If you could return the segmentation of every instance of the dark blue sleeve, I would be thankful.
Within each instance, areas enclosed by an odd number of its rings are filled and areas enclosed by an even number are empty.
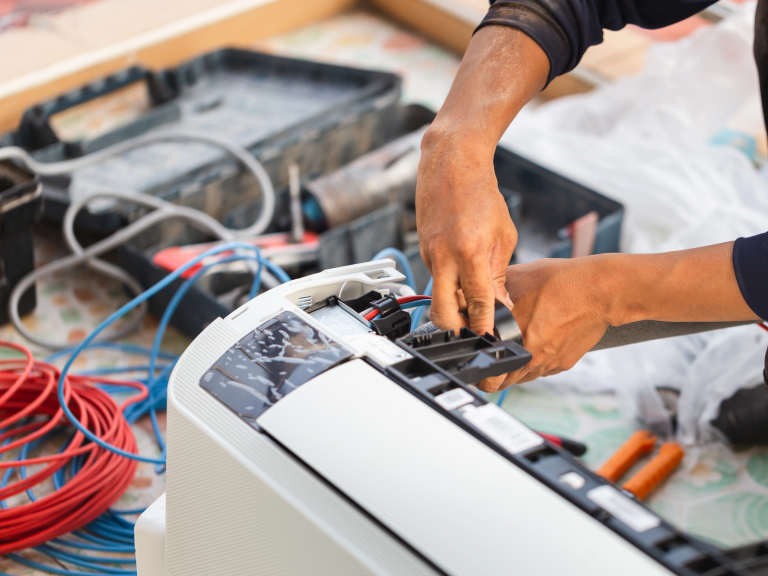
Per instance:
[[[499,1],[491,0],[490,9],[477,29],[490,25],[503,25],[521,30],[539,44],[550,60],[550,72],[548,81],[573,69],[578,63],[589,46],[601,43],[603,39],[603,29],[618,30],[629,24],[652,29],[664,27],[692,16],[715,2],[715,0],[533,0]]]
[[[733,252],[733,265],[737,281],[742,294],[746,302],[755,314],[764,320],[768,320],[768,232],[747,238],[740,238],[735,241]]]

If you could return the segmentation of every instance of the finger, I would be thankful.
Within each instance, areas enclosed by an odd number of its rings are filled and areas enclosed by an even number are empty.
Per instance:
[[[493,334],[495,302],[494,289],[491,278],[488,261],[481,258],[474,258],[463,261],[459,272],[460,284],[467,306],[470,327],[472,331],[479,335],[487,333]]]
[[[459,304],[459,310],[462,311],[466,311],[467,307],[466,300],[464,297],[463,291],[460,288],[457,292],[457,296]]]
[[[459,313],[459,301],[457,293],[459,286],[459,280],[456,266],[451,262],[436,267],[433,279],[432,298],[430,313],[430,319],[436,326],[444,330],[452,329],[458,333],[462,327],[467,325],[466,319]]]
[[[539,369],[540,360],[538,356],[534,354],[530,362],[524,366],[514,371],[507,374],[503,383],[505,388],[513,384],[522,383],[529,373]]]
[[[505,379],[505,375],[500,375],[502,376],[490,377],[483,380],[478,384],[477,383],[477,388],[484,392],[489,393],[495,392],[499,390]]]
[[[530,371],[516,383],[522,384],[534,381],[543,376],[544,369],[541,367]]]
[[[490,261],[490,270],[495,299],[505,304],[511,312],[514,306],[506,287],[509,265],[516,241],[516,233],[513,240],[509,246],[505,246],[498,242],[492,251]]]
[[[540,376],[545,377],[552,376],[563,372],[566,370],[563,368],[555,368],[549,370],[545,372]]]
[[[497,390],[498,392],[502,392],[506,390],[517,383],[510,381],[506,378],[507,375],[505,375],[505,380],[502,383]]]

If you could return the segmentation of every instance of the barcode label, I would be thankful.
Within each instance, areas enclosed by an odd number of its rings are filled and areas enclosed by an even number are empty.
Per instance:
[[[660,524],[660,519],[640,505],[611,486],[605,485],[592,489],[587,494],[587,498],[599,506],[604,510],[636,532],[641,533],[656,527]]]
[[[453,410],[470,403],[475,399],[468,392],[461,388],[456,388],[454,389],[439,395],[435,397],[435,401],[443,408],[446,410]]]
[[[465,418],[503,448],[512,454],[516,454],[540,445],[544,442],[543,438],[534,432],[495,404],[487,404],[479,408],[468,410],[463,414]]]

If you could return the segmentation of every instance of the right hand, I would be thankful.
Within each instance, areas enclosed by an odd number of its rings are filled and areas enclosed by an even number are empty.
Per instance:
[[[464,140],[456,142],[433,127],[428,130],[422,142],[422,157],[419,165],[416,196],[416,214],[422,259],[433,274],[432,305],[429,318],[440,328],[457,330],[468,324],[459,307],[466,303],[470,329],[479,334],[493,333],[495,300],[505,303],[511,310],[512,304],[505,287],[507,268],[517,242],[517,232],[508,212],[508,208],[498,188],[493,166],[493,150]]]

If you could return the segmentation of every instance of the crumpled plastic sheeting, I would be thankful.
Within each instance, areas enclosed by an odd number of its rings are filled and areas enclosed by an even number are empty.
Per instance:
[[[636,253],[662,252],[718,243],[768,231],[768,184],[744,153],[734,148],[710,145],[710,141],[737,112],[743,116],[745,107],[756,122],[762,121],[757,73],[752,51],[755,2],[745,4],[738,12],[715,26],[700,29],[677,42],[654,45],[649,52],[645,69],[636,76],[625,78],[585,94],[566,97],[522,112],[501,140],[501,145],[622,202],[626,208],[621,249]],[[589,354],[570,371],[547,379],[551,384],[572,386],[583,391],[616,390],[632,414],[653,423],[661,406],[654,398],[656,386],[670,386],[680,390],[678,439],[688,444],[719,439],[709,423],[717,413],[720,402],[742,387],[754,385],[761,381],[762,360],[768,340],[768,335],[754,325],[652,342]]]

